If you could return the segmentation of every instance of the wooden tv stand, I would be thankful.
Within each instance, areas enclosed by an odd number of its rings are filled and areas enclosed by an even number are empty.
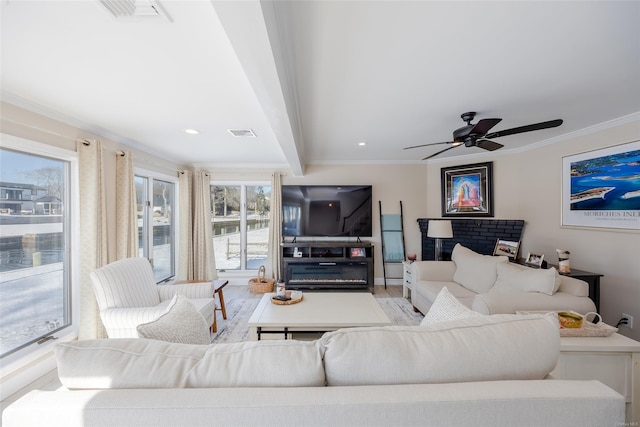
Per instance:
[[[373,290],[374,272],[373,266],[374,248],[370,242],[314,241],[300,241],[281,244],[282,266],[282,273],[287,289],[306,290]]]

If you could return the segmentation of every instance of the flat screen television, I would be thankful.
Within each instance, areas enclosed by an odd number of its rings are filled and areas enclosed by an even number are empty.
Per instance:
[[[340,186],[318,185],[282,185],[282,221],[283,237],[372,237],[372,185],[348,185]]]

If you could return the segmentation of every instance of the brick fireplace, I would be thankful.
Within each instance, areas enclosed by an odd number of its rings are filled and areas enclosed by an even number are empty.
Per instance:
[[[422,260],[434,260],[435,243],[435,239],[427,237],[428,224],[430,219],[437,220],[450,219],[452,224],[453,234],[453,239],[443,239],[443,251],[444,259],[449,260],[454,246],[457,242],[476,252],[483,254],[492,254],[496,243],[497,239],[516,241],[520,241],[525,222],[524,220],[490,219],[428,218],[418,218],[418,222],[421,234]]]

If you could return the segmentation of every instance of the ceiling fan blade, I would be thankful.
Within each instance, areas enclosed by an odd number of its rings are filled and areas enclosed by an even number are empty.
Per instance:
[[[559,126],[563,123],[562,119],[553,120],[524,126],[508,129],[500,131],[485,135],[485,137],[489,139],[527,132],[551,128]]]
[[[503,119],[497,118],[492,118],[488,119],[483,119],[479,120],[469,132],[469,134],[485,135],[489,130],[499,123]]]
[[[428,146],[444,144],[451,144],[454,142],[452,141],[444,141],[446,142],[441,142],[425,144],[407,147],[403,148],[403,150],[404,150],[423,147]]]
[[[461,145],[462,144],[455,144],[450,147],[446,148],[431,155],[422,159],[422,160],[426,160],[434,157],[442,153],[457,147]]]
[[[490,151],[494,151],[503,147],[505,145],[486,139],[482,138],[477,141],[476,144],[477,147]]]

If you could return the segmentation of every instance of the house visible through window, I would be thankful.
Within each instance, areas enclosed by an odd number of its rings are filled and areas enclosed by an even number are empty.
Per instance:
[[[135,181],[139,243],[139,255],[151,259],[156,282],[160,282],[175,276],[176,242],[176,229],[177,225],[175,216],[176,208],[175,204],[176,198],[176,183],[174,179],[167,177],[159,177],[137,172],[135,176]]]
[[[256,270],[262,265],[266,264],[268,249],[270,210],[271,187],[268,183],[246,184],[211,183],[211,194],[214,246],[216,266],[218,270]]]
[[[71,228],[70,201],[71,169],[70,160],[33,154],[25,147],[24,151],[0,148],[0,350],[1,358],[35,343],[47,336],[71,325]]]

